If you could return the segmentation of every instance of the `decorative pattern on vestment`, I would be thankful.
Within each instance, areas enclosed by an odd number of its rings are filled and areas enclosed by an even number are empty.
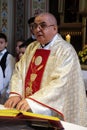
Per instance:
[[[39,90],[43,74],[44,70],[48,57],[50,53],[50,51],[49,50],[37,49],[33,57],[32,58],[31,62],[29,66],[29,69],[28,69],[25,81],[25,97],[27,97],[31,95],[37,91]]]

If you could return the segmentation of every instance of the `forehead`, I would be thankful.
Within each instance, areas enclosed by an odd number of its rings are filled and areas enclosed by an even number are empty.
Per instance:
[[[20,46],[22,43],[22,41],[17,41],[17,45]]]
[[[45,22],[48,23],[49,21],[49,17],[48,17],[45,15],[39,15],[41,16],[37,16],[35,19],[35,23]]]
[[[0,42],[5,42],[5,39],[4,38],[0,38]]]

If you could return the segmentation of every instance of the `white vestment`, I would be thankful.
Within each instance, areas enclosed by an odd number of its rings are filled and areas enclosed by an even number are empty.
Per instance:
[[[55,116],[56,113],[59,112],[63,114],[64,116],[65,121],[81,125],[85,126],[86,120],[85,118],[86,114],[85,112],[86,108],[86,97],[84,84],[83,82],[81,70],[79,62],[78,57],[75,51],[71,45],[62,39],[62,37],[58,34],[48,46],[48,48],[45,48],[51,50],[50,56],[48,58],[45,69],[43,75],[40,87],[40,90],[35,93],[31,96],[29,98],[38,104],[39,104],[50,109],[51,110],[53,114],[51,115]],[[19,62],[16,64],[14,73],[12,77],[10,85],[11,87],[11,92],[17,93],[23,97],[24,95],[24,91],[25,77],[31,60],[36,50],[36,49],[40,48],[40,42],[39,44],[36,40],[34,43],[30,44],[27,48],[25,53]]]

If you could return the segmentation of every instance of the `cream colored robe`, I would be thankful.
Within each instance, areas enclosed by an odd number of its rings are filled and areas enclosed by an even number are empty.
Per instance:
[[[31,96],[30,95],[31,100],[35,100],[34,101],[43,105],[49,108],[53,111],[53,114],[58,111],[64,115],[64,117],[65,121],[81,125],[85,126],[86,120],[85,118],[86,114],[85,112],[86,108],[86,98],[85,89],[82,77],[81,70],[78,58],[76,53],[71,45],[62,39],[62,37],[58,34],[53,42],[51,45],[50,43],[48,48],[52,51],[51,52],[47,62],[43,76],[40,88],[40,90]],[[36,50],[36,49],[40,48],[40,44],[39,43],[35,41],[35,42],[29,45],[24,55],[21,59],[16,65],[14,73],[12,77],[10,85],[11,87],[11,92],[14,92],[19,94],[22,96],[24,96],[24,85],[26,73],[30,63],[32,57]]]

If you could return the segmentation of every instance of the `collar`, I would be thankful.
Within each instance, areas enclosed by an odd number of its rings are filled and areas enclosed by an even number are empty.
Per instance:
[[[54,45],[52,44],[56,43],[54,41],[58,38],[58,34],[56,34],[53,38],[51,42],[46,43],[45,45],[41,45],[41,48],[48,49],[50,49],[48,48]]]
[[[6,47],[4,50],[0,51],[0,52],[3,56],[5,53],[6,51],[7,53],[7,51]]]
[[[50,42],[47,43],[42,45],[41,44],[41,48],[45,48],[49,43],[50,45]]]

